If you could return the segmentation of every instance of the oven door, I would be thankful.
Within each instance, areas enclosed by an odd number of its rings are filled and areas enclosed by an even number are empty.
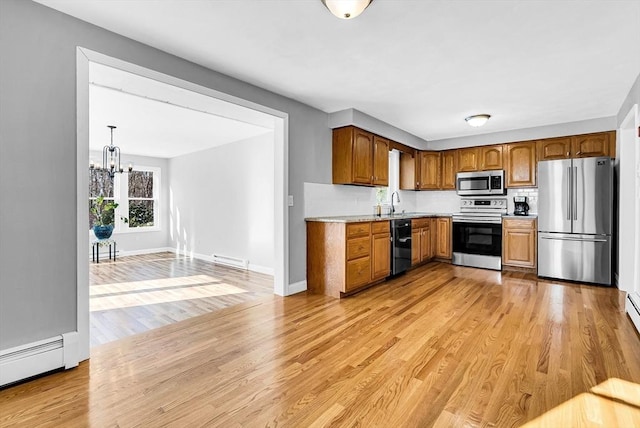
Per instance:
[[[460,253],[502,257],[502,223],[491,223],[462,221],[460,222],[453,222],[453,251]]]

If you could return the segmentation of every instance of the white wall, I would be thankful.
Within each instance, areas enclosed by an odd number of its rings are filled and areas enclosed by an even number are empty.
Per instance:
[[[257,137],[170,159],[169,164],[169,245],[180,252],[207,258],[214,254],[249,260],[249,269],[273,274],[274,260],[274,134],[271,132]]]
[[[161,169],[161,180],[159,200],[159,230],[151,231],[130,231],[121,233],[115,232],[111,237],[116,240],[119,255],[135,254],[149,252],[156,250],[164,250],[169,246],[168,231],[169,169],[169,162],[167,159],[152,157],[134,155],[130,155],[123,153],[121,157],[122,165],[126,168],[129,162],[133,162],[134,166],[138,166],[157,167]],[[90,151],[90,158],[96,162],[102,163],[102,152]],[[93,232],[89,232],[89,239],[94,241],[95,237]],[[123,144],[119,144],[121,149],[126,149]],[[126,216],[126,212],[120,214]],[[88,221],[86,220],[80,219],[80,221]]]

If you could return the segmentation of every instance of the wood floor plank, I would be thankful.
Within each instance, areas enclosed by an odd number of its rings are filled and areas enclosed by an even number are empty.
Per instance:
[[[219,309],[93,348],[92,358],[77,368],[0,390],[0,427],[65,426],[77,427],[200,426],[241,427],[264,426],[365,426],[369,427],[490,426],[640,426],[640,407],[636,396],[640,388],[640,339],[623,309],[624,297],[617,289],[541,280],[530,274],[496,272],[432,263],[342,300],[304,293],[284,298],[255,290],[251,299],[241,301],[225,300]],[[157,280],[174,265],[173,273],[189,277],[190,288],[199,287],[213,276],[208,266],[190,266],[184,259],[170,262],[161,258],[145,260],[138,271],[133,260],[126,261],[128,269],[138,272],[143,291],[169,289],[175,285]],[[135,291],[135,282],[120,275],[116,266],[105,265],[102,287],[94,290],[96,296]],[[125,327],[134,331],[155,326],[155,310],[138,307],[139,323]],[[177,318],[194,309],[189,301],[180,301],[169,318]],[[96,323],[107,323],[123,318],[116,312],[95,317]],[[242,287],[242,277],[219,279],[235,287]]]

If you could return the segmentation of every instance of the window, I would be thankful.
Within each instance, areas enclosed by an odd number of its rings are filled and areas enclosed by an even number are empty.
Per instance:
[[[97,197],[103,196],[106,201],[114,201],[114,182],[110,178],[107,172],[102,170],[91,169],[89,176],[89,229],[94,226],[96,218],[92,211],[92,207],[94,207]]]
[[[154,197],[154,175],[153,171],[133,171],[128,174],[128,210],[129,228],[146,227],[150,227],[154,226],[155,222],[156,203]]]
[[[91,212],[91,208],[95,203],[96,197],[103,195],[105,200],[112,200],[119,205],[115,212],[114,217],[118,219],[125,216],[129,222],[118,221],[114,222],[116,232],[152,230],[159,230],[159,219],[158,212],[159,202],[160,168],[154,167],[141,167],[137,166],[135,171],[116,174],[115,179],[111,180],[105,171],[97,170],[90,170],[89,194],[90,198],[90,208],[89,227],[93,227],[95,219]]]

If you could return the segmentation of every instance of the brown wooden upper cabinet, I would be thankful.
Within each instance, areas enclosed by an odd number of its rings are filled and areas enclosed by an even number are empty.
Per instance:
[[[421,190],[435,190],[440,188],[440,168],[441,156],[440,152],[432,151],[420,151],[419,154],[420,166],[419,171],[420,169],[418,188]]]
[[[440,189],[456,189],[457,156],[455,155],[457,154],[456,150],[448,150],[441,152],[441,172]]]
[[[477,171],[479,167],[479,147],[470,147],[470,148],[457,149],[458,167],[457,171],[460,172]]]
[[[388,162],[389,140],[383,138],[353,126],[333,129],[333,145],[332,149],[333,167],[333,184],[377,185],[388,186]]]
[[[615,157],[615,131],[605,132],[581,135],[571,137],[571,153],[573,158],[593,157],[604,156]]]
[[[602,156],[615,157],[615,143],[616,135],[614,130],[608,132],[604,132],[554,138],[545,139],[537,141],[538,151],[538,161],[547,160]]]
[[[536,187],[537,166],[536,153],[536,141],[530,141],[528,142],[510,143],[505,145],[504,163],[506,178],[506,187]]]
[[[479,170],[499,170],[503,169],[503,145],[495,145],[491,146],[483,146],[479,147],[479,158],[480,162],[479,166]]]
[[[558,138],[553,138],[541,140],[537,142],[538,160],[546,160],[565,159],[571,157],[571,137],[560,137]]]

